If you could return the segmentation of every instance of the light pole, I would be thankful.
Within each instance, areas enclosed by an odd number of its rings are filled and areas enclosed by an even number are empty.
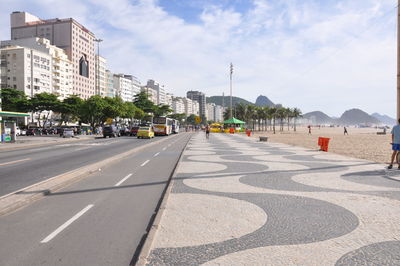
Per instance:
[[[233,112],[232,107],[232,81],[233,69],[233,65],[231,62],[230,67],[230,119],[234,118],[233,117],[232,112],[233,114],[232,110]]]
[[[398,0],[398,8],[397,6],[398,12],[398,23],[397,28],[398,26],[397,33],[397,120],[400,119],[400,0]]]
[[[99,38],[100,39],[94,39],[95,42],[97,42],[97,52],[96,69],[96,95],[100,95],[100,75],[99,77],[100,72],[99,65],[100,61],[99,56],[100,56],[99,51],[99,43],[103,41],[103,40]]]

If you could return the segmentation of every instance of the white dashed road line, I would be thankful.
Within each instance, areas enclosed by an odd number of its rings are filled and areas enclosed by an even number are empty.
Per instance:
[[[159,152],[157,153],[152,157],[155,157],[159,155],[161,153]]]
[[[90,204],[66,222],[49,235],[44,239],[40,242],[42,243],[46,243],[53,239],[56,236],[65,229],[76,220],[90,209],[95,205],[91,204]]]
[[[140,165],[143,166],[147,164],[150,160],[146,160],[145,162]]]
[[[29,160],[31,160],[31,158],[27,158],[25,159],[24,159],[13,161],[8,162],[4,163],[0,163],[0,166],[4,166],[6,165],[13,164]]]
[[[167,148],[168,147],[165,147],[161,150],[165,151]]]
[[[132,176],[132,173],[129,174],[121,180],[116,184],[113,186],[119,186],[130,177]]]

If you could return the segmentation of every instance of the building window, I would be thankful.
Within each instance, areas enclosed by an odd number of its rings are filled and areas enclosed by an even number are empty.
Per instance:
[[[80,75],[88,78],[89,76],[89,67],[88,62],[86,56],[87,55],[83,55],[80,59],[79,64],[79,73]]]

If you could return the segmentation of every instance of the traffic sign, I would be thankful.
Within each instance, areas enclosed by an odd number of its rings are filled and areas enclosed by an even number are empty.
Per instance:
[[[195,117],[195,121],[197,124],[201,123],[202,119],[201,121],[201,117],[197,116]]]

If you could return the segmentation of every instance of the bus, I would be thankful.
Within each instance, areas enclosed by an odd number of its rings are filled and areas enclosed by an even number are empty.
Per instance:
[[[172,131],[173,123],[173,119],[165,117],[154,117],[153,119],[153,123],[155,135],[169,135],[173,133]]]
[[[180,128],[180,124],[178,120],[174,119],[173,120],[172,129],[172,133],[177,134],[179,133]]]

